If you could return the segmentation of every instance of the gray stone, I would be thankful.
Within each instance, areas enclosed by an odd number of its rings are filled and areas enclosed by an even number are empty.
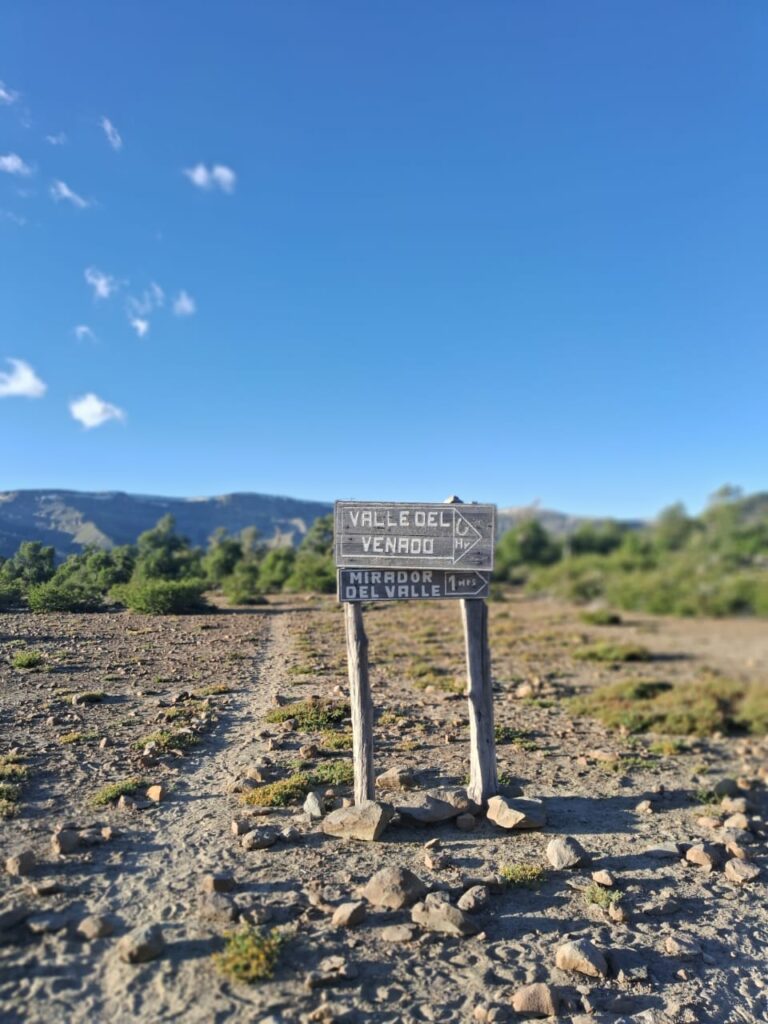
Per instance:
[[[72,920],[72,915],[68,910],[62,911],[51,911],[32,915],[27,918],[27,928],[34,934],[53,934],[63,930],[69,925]]]
[[[238,919],[239,910],[231,898],[222,893],[204,893],[201,898],[198,905],[198,917],[203,922],[218,927],[225,927]]]
[[[727,861],[725,865],[725,875],[729,881],[739,884],[743,884],[751,882],[757,879],[760,874],[760,869],[754,864],[746,860],[738,858],[734,858]]]
[[[392,818],[394,813],[392,808],[388,805],[370,801],[362,805],[340,808],[330,813],[322,822],[322,829],[325,834],[340,838],[346,838],[367,841],[377,841]]]
[[[208,893],[224,893],[234,891],[236,883],[231,872],[225,871],[223,872],[211,873],[204,876],[201,883],[202,891]]]
[[[413,922],[426,930],[457,936],[465,936],[475,934],[479,929],[475,924],[462,910],[447,903],[429,906],[424,903],[417,903],[412,907],[411,916]]]
[[[373,875],[365,887],[362,894],[373,906],[391,909],[400,909],[408,906],[424,898],[426,889],[422,881],[408,869],[400,867],[391,867],[382,869]]]
[[[665,842],[667,843],[655,844],[648,847],[641,851],[641,855],[653,857],[654,859],[663,860],[679,859],[681,855],[681,851],[678,843],[672,842]]]
[[[487,818],[501,827],[507,829],[538,829],[544,827],[546,823],[546,815],[542,801],[520,798],[507,798],[499,795],[490,798],[488,802]]]
[[[366,918],[366,905],[362,900],[340,904],[333,913],[332,922],[332,926],[346,928],[353,927],[361,923]]]
[[[376,787],[385,791],[396,791],[411,790],[417,787],[417,782],[411,769],[407,767],[402,767],[396,766],[387,770],[376,778]]]
[[[606,960],[602,952],[587,939],[562,943],[556,950],[556,966],[562,970],[573,971],[593,977],[607,977],[608,969]]]
[[[687,961],[698,959],[702,953],[702,948],[698,941],[690,936],[678,933],[670,935],[666,938],[664,947],[666,952],[680,960]]]
[[[685,857],[687,861],[696,865],[704,869],[705,871],[710,872],[722,865],[724,857],[724,848],[720,844],[701,843],[691,846],[687,851]]]
[[[312,790],[307,796],[303,804],[303,810],[313,820],[321,820],[325,812],[322,795]]]
[[[85,940],[90,941],[110,936],[114,933],[114,920],[110,915],[100,914],[95,914],[87,916],[81,920],[76,929],[78,936]]]
[[[523,1016],[544,1017],[557,1016],[560,1006],[560,997],[557,989],[544,983],[533,983],[519,988],[512,996],[512,1006],[515,1012]]]
[[[458,815],[455,821],[456,827],[460,830],[466,832],[473,831],[478,823],[475,816],[469,813],[463,813]]]
[[[648,965],[639,952],[631,948],[614,948],[608,954],[608,960],[617,979],[624,984],[648,982]]]
[[[10,907],[4,911],[0,912],[0,932],[6,931],[14,928],[26,920],[32,911],[32,908],[23,904],[18,904]]]
[[[552,866],[558,870],[577,867],[588,860],[588,855],[575,838],[567,836],[565,837],[557,837],[551,840],[546,849],[546,856]]]
[[[460,898],[457,904],[460,910],[469,913],[474,913],[483,909],[488,903],[490,896],[488,887],[484,885],[476,885],[468,889]]]
[[[5,862],[5,869],[8,874],[14,876],[24,876],[30,874],[36,864],[36,859],[33,851],[28,849],[21,851],[17,854],[8,857]]]
[[[54,853],[60,855],[68,855],[77,851],[80,846],[80,837],[77,831],[65,828],[58,831],[52,836],[51,845]]]
[[[445,800],[438,798],[427,793],[422,793],[417,800],[407,805],[398,805],[397,812],[404,821],[423,825],[428,824],[435,824],[455,818],[461,813],[453,804]]]
[[[121,938],[117,946],[118,957],[128,963],[143,963],[157,958],[164,952],[166,944],[163,933],[159,925],[153,924],[136,927]]]
[[[276,830],[268,826],[265,827],[255,828],[243,835],[240,841],[241,847],[245,850],[251,850],[266,849],[274,845],[278,837]]]
[[[379,935],[382,940],[386,942],[396,943],[413,941],[416,937],[417,933],[416,929],[413,925],[407,924],[399,924],[397,925],[390,925],[382,929]]]

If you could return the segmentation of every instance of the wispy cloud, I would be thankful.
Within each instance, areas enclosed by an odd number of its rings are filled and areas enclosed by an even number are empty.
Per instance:
[[[131,325],[135,330],[139,338],[144,338],[149,331],[150,327],[150,321],[139,317],[135,317],[130,320]]]
[[[183,289],[175,299],[173,305],[173,311],[176,316],[192,316],[196,311],[196,301]]]
[[[57,202],[63,200],[67,201],[79,209],[83,209],[88,207],[92,204],[67,186],[65,182],[57,180],[52,183],[50,190],[50,196]]]
[[[109,118],[102,116],[100,123],[104,131],[108,141],[111,146],[115,151],[119,151],[123,145],[123,141],[121,136]]]
[[[236,173],[230,168],[224,165],[216,164],[209,169],[202,163],[198,163],[195,167],[184,169],[183,174],[198,188],[209,190],[216,187],[225,192],[230,194],[234,191],[236,182]]]
[[[163,289],[155,282],[151,282],[148,288],[144,290],[140,296],[129,296],[126,302],[126,309],[129,317],[138,317],[145,318],[157,309],[164,305],[165,297]]]
[[[88,325],[80,324],[81,325],[76,325],[73,331],[78,341],[85,341],[83,340],[93,341],[97,340],[95,333]]]
[[[45,136],[45,141],[54,146],[59,146],[65,144],[67,141],[67,136],[63,131],[56,134],[49,134]]]
[[[32,174],[33,170],[32,166],[26,163],[18,154],[12,153],[0,157],[0,171],[6,173],[24,176],[28,176]]]
[[[117,290],[119,286],[117,282],[113,277],[102,272],[94,267],[88,267],[84,272],[85,282],[94,289],[94,298],[99,299],[104,299],[109,298],[111,294]]]
[[[0,372],[0,398],[9,397],[18,397],[39,398],[45,393],[47,386],[36,374],[32,367],[24,361],[9,357],[6,361],[12,368],[9,372]]]
[[[0,220],[8,221],[18,226],[24,226],[27,222],[26,218],[8,210],[0,210]]]
[[[73,418],[81,423],[87,429],[95,428],[111,420],[122,421],[126,418],[123,410],[116,406],[103,400],[93,393],[89,393],[69,403],[69,409]]]
[[[16,91],[10,89],[0,80],[0,105],[11,105],[18,99],[20,94]]]

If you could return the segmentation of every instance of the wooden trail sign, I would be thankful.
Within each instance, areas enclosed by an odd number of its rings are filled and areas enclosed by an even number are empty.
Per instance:
[[[339,569],[338,574],[338,595],[341,602],[404,600],[435,600],[459,598],[484,598],[488,596],[490,584],[490,573],[460,570],[404,569]]]
[[[347,502],[338,500],[335,504],[335,550],[337,567],[453,569],[457,568],[490,571],[493,567],[495,536],[495,505],[467,505]]]
[[[483,597],[487,596],[493,562],[495,531],[495,505],[463,505],[456,497],[442,504],[420,504],[337,502],[335,506],[335,546],[340,599],[344,604],[353,740],[353,755],[356,805],[375,799],[375,779],[373,763],[373,706],[368,668],[368,642],[364,627],[361,602],[378,600],[461,598],[461,612],[466,646],[467,686],[470,732],[470,780],[466,793],[480,806],[498,792],[487,606]]]

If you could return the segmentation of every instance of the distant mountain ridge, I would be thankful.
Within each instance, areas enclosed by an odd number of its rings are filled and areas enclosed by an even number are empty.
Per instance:
[[[274,544],[298,544],[314,521],[333,510],[328,503],[249,493],[202,498],[179,498],[110,492],[99,493],[62,490],[19,490],[0,493],[0,555],[10,556],[23,540],[38,540],[54,547],[59,558],[81,551],[88,544],[106,548],[135,542],[140,533],[152,527],[164,515],[173,514],[179,532],[188,537],[193,544],[205,546],[211,534],[220,526],[235,534],[248,525],[257,527],[263,539]]]
[[[121,492],[87,492],[53,489],[0,491],[0,556],[9,557],[24,540],[37,540],[54,547],[60,559],[91,545],[107,548],[135,541],[140,533],[152,527],[164,515],[173,514],[179,531],[195,545],[205,546],[211,534],[220,526],[235,534],[246,526],[256,526],[262,537],[271,544],[298,544],[316,519],[332,511],[332,504],[252,493],[238,493],[211,497],[185,498],[130,494]],[[529,506],[498,511],[499,535],[522,520],[536,518],[555,535],[567,535],[589,519]],[[632,521],[628,526],[641,526],[641,521]]]

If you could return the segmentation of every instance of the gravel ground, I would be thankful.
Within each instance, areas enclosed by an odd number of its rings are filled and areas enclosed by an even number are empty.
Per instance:
[[[454,820],[415,827],[396,818],[376,844],[332,839],[297,806],[259,811],[242,803],[252,785],[349,759],[347,751],[328,752],[324,734],[265,721],[277,704],[317,697],[342,701],[346,692],[343,620],[334,600],[278,598],[267,607],[184,617],[4,614],[0,618],[0,756],[15,752],[24,770],[14,815],[0,822],[2,859],[31,851],[36,861],[27,873],[0,875],[0,1020],[9,1022],[347,1020],[380,1022],[518,1020],[511,1001],[519,987],[539,981],[555,988],[562,1020],[669,1022],[768,1021],[768,905],[765,898],[768,747],[764,739],[718,738],[688,741],[674,754],[569,713],[566,697],[614,679],[686,679],[711,668],[746,680],[767,678],[768,632],[759,621],[712,622],[635,618],[609,630],[584,625],[574,610],[553,603],[516,600],[491,604],[491,640],[503,791],[543,800],[548,821],[543,829],[507,832],[478,814],[473,831],[461,831]],[[463,786],[467,769],[466,703],[461,693],[463,657],[458,611],[451,603],[374,606],[366,611],[376,703],[376,769],[410,768],[419,786],[413,792],[380,794],[397,805],[416,801],[425,789]],[[491,883],[488,904],[472,916],[477,934],[455,937],[420,928],[384,931],[411,922],[411,910],[368,906],[364,921],[353,927],[334,926],[331,915],[383,867],[407,866],[433,894],[445,893],[454,903],[475,879],[495,879],[503,866],[536,865],[546,869],[532,887]],[[236,912],[285,938],[273,979],[248,985],[221,976],[213,959]],[[680,856],[653,855],[661,844],[717,843],[730,838],[762,873],[739,885],[717,863],[711,871]],[[654,661],[613,667],[575,660],[577,646],[605,638],[648,646]],[[587,938],[608,957],[608,975],[593,977],[555,966],[556,949],[569,939]],[[166,946],[148,963],[125,962],[125,937],[135,926],[159,924]],[[590,863],[558,871],[547,861],[546,846],[556,836],[573,836],[584,846]],[[234,817],[285,832],[269,848],[246,850],[230,829]],[[609,870],[622,900],[613,914],[590,900],[591,872]],[[123,805],[93,806],[102,787],[132,778],[142,784]],[[202,890],[208,873],[231,873],[235,891],[215,898]],[[730,804],[702,803],[723,778],[736,779]],[[83,919],[96,914],[110,935],[87,939],[78,932]],[[715,827],[746,799],[746,829]],[[43,655],[37,668],[14,669],[13,658],[24,649]],[[445,863],[425,864],[425,844],[436,838]],[[349,786],[327,790],[328,805],[349,795]],[[164,787],[159,803],[143,798],[152,783]]]

